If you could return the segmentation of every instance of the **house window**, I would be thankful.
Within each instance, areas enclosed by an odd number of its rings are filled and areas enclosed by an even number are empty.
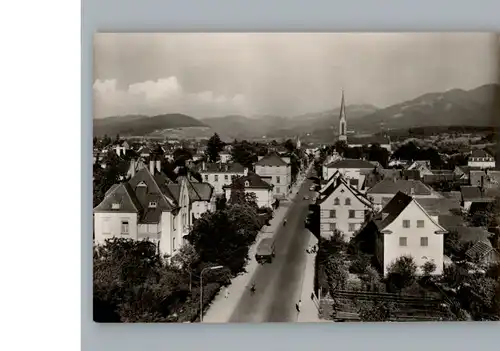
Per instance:
[[[280,182],[280,176],[276,176],[276,183],[279,184]]]
[[[224,180],[227,181],[228,181],[229,177],[227,174],[225,175],[224,176]]]
[[[349,210],[349,218],[355,218],[355,211],[353,210]]]
[[[218,182],[218,175],[216,175],[218,174],[214,175],[214,181],[217,182]]]
[[[103,234],[111,234],[110,225],[110,218],[103,218],[103,228],[102,230]]]
[[[424,246],[424,247],[428,246],[428,237],[421,237],[420,240],[420,246]]]
[[[407,246],[407,238],[405,237],[400,237],[399,240],[399,246]]]
[[[336,223],[330,223],[330,230],[332,231],[336,230]]]
[[[176,240],[175,236],[173,239],[172,237],[172,250],[175,251],[176,251],[176,242],[175,238]]]
[[[424,228],[424,220],[417,220],[417,228]]]
[[[129,233],[129,224],[128,220],[125,220],[121,221],[121,234],[126,235],[130,234]]]
[[[156,208],[157,206],[157,202],[153,201],[152,201],[150,202],[149,203],[149,208]]]
[[[349,223],[348,226],[348,231],[351,232],[355,231],[355,223]]]
[[[120,203],[113,203],[112,205],[112,209],[115,210],[121,209],[120,208]]]
[[[351,205],[351,202],[350,198],[346,198],[345,201],[345,205]]]
[[[280,194],[280,190],[281,192],[280,187],[277,187],[276,189],[276,193],[279,194]]]
[[[410,220],[403,220],[403,228],[410,228]]]
[[[173,216],[172,217],[172,231],[176,231],[176,223],[177,217]]]
[[[340,205],[340,202],[339,198],[335,198],[334,201],[334,205]]]
[[[233,182],[236,177],[236,175],[231,175],[231,179]]]
[[[209,178],[209,176],[208,175],[204,175],[205,181],[208,182]]]
[[[330,210],[330,218],[336,218],[336,210]]]
[[[248,181],[245,182],[245,187],[249,187],[250,185]]]

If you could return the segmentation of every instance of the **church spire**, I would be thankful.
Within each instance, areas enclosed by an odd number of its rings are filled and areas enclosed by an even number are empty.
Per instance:
[[[344,90],[342,89],[341,105],[340,109],[339,120],[339,141],[346,141],[347,143],[347,124],[345,111],[345,107]]]

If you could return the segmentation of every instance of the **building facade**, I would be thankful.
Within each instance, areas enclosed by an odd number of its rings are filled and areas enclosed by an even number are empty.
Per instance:
[[[224,194],[224,190],[223,187],[231,184],[233,180],[239,177],[246,175],[248,171],[245,167],[238,163],[208,163],[202,162],[200,168],[199,166],[198,171],[202,177],[203,182],[207,182],[213,186],[215,194],[218,195]]]
[[[273,197],[278,198],[282,198],[286,197],[290,190],[291,186],[291,165],[284,160],[276,153],[272,152],[260,159],[255,165],[255,173],[257,174],[270,184],[273,185]]]

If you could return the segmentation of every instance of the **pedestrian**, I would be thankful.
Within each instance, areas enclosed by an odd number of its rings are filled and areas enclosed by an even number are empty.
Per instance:
[[[224,295],[227,300],[229,293],[229,292],[228,288],[226,286]]]
[[[296,305],[297,312],[300,312],[301,308],[301,301],[300,299]]]

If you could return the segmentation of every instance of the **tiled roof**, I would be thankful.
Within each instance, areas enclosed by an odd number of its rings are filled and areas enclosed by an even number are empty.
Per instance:
[[[371,207],[371,202],[361,193],[357,190],[349,185],[345,179],[340,175],[334,181],[330,183],[326,189],[321,193],[321,197],[318,202],[319,205],[324,202],[339,186],[344,185],[354,196],[356,198],[364,204]]]
[[[233,173],[237,174],[239,173],[243,174],[245,168],[239,163],[205,163],[203,166],[203,163],[199,164],[197,167],[198,172],[203,174],[208,173]]]
[[[177,202],[168,190],[166,186],[167,177],[161,174],[151,175],[147,169],[143,168],[136,173],[136,175],[127,182],[114,186],[114,190],[107,193],[105,198],[94,210],[94,212],[116,212],[139,213],[139,223],[158,223],[161,217],[161,213],[167,211],[171,211],[177,207]],[[120,210],[113,210],[113,203],[120,203]],[[157,202],[157,208],[149,208],[149,202]]]
[[[461,227],[465,225],[463,218],[460,216],[455,215],[451,214],[446,214],[442,215],[438,215],[438,221],[441,226],[448,230],[451,230],[457,227]]]
[[[481,192],[480,188],[476,186],[462,186],[461,188],[461,192],[463,201],[474,201],[479,200],[483,198],[483,194]]]
[[[405,194],[399,191],[384,207],[375,220],[375,223],[380,231],[387,226],[395,220],[412,201],[412,197]],[[385,215],[385,218],[382,217]]]
[[[259,160],[256,164],[256,165],[263,166],[286,166],[288,165],[277,153],[273,152],[271,152]]]
[[[401,170],[397,169],[381,169],[380,172],[383,176],[385,178],[391,178],[401,179],[402,174]]]
[[[410,170],[403,170],[402,173],[402,179],[411,180],[421,180],[420,171],[416,169],[412,169]]]
[[[357,159],[342,159],[333,162],[325,166],[328,168],[347,169],[373,169],[376,167],[370,162],[365,160]]]
[[[461,201],[461,192],[459,191],[451,191],[447,192],[439,192],[440,195],[444,197],[452,200],[458,203],[462,202]]]
[[[407,194],[411,194],[411,189],[413,189],[415,195],[431,195],[432,193],[430,189],[421,182],[416,180],[400,180],[384,179],[375,185],[366,192],[369,194],[395,194],[399,191]]]
[[[416,200],[429,214],[434,216],[442,214],[446,214],[450,213],[450,210],[460,210],[460,204],[450,199],[442,198],[420,198]]]
[[[239,177],[235,179],[231,185],[227,185],[222,187],[225,188],[231,188],[237,185],[247,188],[273,189],[273,185],[272,185],[265,181],[260,176],[253,172],[249,172],[247,176]],[[248,186],[246,186],[246,182],[248,182]]]
[[[484,150],[480,149],[476,149],[474,150],[473,150],[470,156],[476,158],[480,158],[493,157],[489,153]]]

